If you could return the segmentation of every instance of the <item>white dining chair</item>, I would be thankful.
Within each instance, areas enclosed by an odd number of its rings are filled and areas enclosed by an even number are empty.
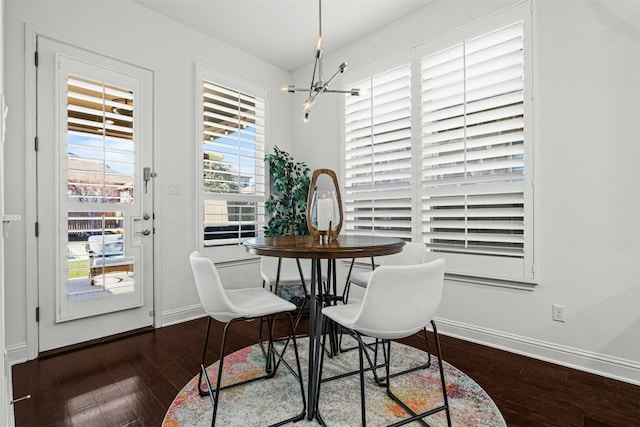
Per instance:
[[[430,262],[404,266],[381,266],[373,271],[369,279],[362,302],[326,307],[321,311],[325,317],[338,324],[358,342],[362,425],[366,427],[366,406],[364,372],[369,369],[373,371],[377,383],[386,387],[387,395],[402,407],[410,416],[394,425],[403,425],[423,418],[438,412],[445,411],[448,425],[452,426],[444,376],[442,357],[437,329],[433,317],[441,302],[443,291],[445,262],[442,258]],[[422,330],[426,331],[427,324],[431,324],[433,331],[443,399],[443,404],[437,407],[418,414],[411,410],[391,389],[391,377],[389,368],[391,357],[391,340],[404,338]],[[363,341],[364,335],[382,341],[384,353],[385,380],[378,379],[376,372],[376,362],[371,360],[368,349],[369,345]],[[330,378],[322,378],[323,351],[320,364],[320,383],[344,378],[344,373]],[[365,369],[363,356],[367,358],[370,368]]]
[[[252,288],[228,290],[224,288],[214,264],[210,259],[202,256],[198,251],[193,251],[189,257],[196,284],[197,291],[204,310],[209,315],[203,349],[198,382],[198,390],[201,397],[209,396],[213,405],[212,427],[215,423],[221,390],[262,379],[273,378],[276,374],[279,366],[282,362],[299,383],[302,402],[302,412],[273,425],[281,425],[303,419],[306,413],[306,402],[292,313],[296,309],[295,305],[262,288]],[[265,360],[265,374],[257,377],[221,387],[225,355],[225,348],[229,328],[235,322],[267,317],[268,321],[268,348],[264,352]],[[205,361],[212,319],[225,324],[222,339],[216,385],[214,389],[207,373]],[[274,346],[273,323],[275,314],[285,314],[289,321],[291,335],[284,340],[282,349],[279,353]],[[293,347],[297,367],[296,372],[283,357],[290,343]],[[259,341],[262,345],[262,322],[257,322],[260,326]],[[206,391],[203,387],[203,377],[206,384]]]
[[[425,262],[427,255],[425,243],[415,242],[406,242],[401,252],[394,254],[381,257],[380,266],[387,265],[408,265],[419,264]],[[352,272],[354,264],[353,259],[350,267],[343,292],[343,302],[348,304],[349,293],[351,284],[364,288],[367,287],[372,271],[376,268],[373,258],[371,261],[372,269],[368,271],[364,271]]]
[[[383,257],[381,258],[380,266],[406,265],[412,265],[424,263],[427,259],[426,247],[424,243],[416,242],[406,242],[401,252]],[[366,288],[372,273],[377,268],[372,258],[372,271],[361,271],[352,274],[353,262],[347,276],[347,280],[343,295],[343,302],[348,304],[349,286],[352,283],[360,287]],[[417,370],[429,367],[431,362],[431,356],[428,339],[425,333],[424,337],[427,355],[427,360],[424,364],[408,369],[393,373],[391,376],[393,377]],[[342,343],[340,342],[341,351],[350,350],[342,348]],[[417,333],[421,334],[422,330]]]
[[[262,256],[260,259],[260,270],[263,287],[269,287],[269,290],[277,294],[279,286],[291,286],[302,285],[305,293],[307,292],[307,284],[310,280],[311,266],[309,260],[302,260],[294,258],[280,258],[276,257]]]

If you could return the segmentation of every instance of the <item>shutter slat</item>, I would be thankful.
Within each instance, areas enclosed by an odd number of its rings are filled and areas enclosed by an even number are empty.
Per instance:
[[[265,220],[264,207],[265,187],[264,178],[265,103],[262,99],[204,80],[202,84],[203,92],[202,108],[203,120],[203,172],[204,200],[203,209],[205,246],[237,244],[247,237],[253,237],[261,230]]]
[[[366,98],[344,97],[345,131],[345,191],[345,230],[351,234],[363,233],[367,234],[386,235],[404,238],[411,236],[411,92],[410,66],[408,64],[353,84],[367,90]]]
[[[523,258],[524,243],[524,119],[522,22],[422,59],[422,148],[422,180],[423,185],[422,222],[424,240],[432,250],[461,254],[475,254]]]

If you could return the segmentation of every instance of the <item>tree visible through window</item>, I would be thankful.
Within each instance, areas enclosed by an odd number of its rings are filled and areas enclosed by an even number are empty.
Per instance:
[[[264,221],[264,199],[265,195],[264,172],[265,107],[263,98],[219,84],[207,79],[202,79],[202,101],[203,108],[201,156],[202,160],[203,216],[204,240],[206,246],[240,243],[243,238],[252,237],[261,229]]]

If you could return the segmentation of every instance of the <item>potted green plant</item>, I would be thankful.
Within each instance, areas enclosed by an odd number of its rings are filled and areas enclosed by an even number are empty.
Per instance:
[[[271,193],[265,204],[265,208],[269,217],[268,222],[264,229],[265,236],[302,235],[309,235],[306,219],[307,198],[310,180],[308,166],[303,162],[295,162],[291,155],[275,146],[273,153],[265,156],[265,160],[268,164],[271,183]]]

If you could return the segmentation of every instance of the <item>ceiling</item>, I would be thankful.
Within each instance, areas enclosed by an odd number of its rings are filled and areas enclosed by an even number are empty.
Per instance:
[[[293,71],[313,61],[313,45],[319,33],[319,3],[315,0],[133,0],[139,4],[288,71]],[[325,49],[330,52],[350,43],[390,23],[427,5],[431,0],[323,0],[322,5],[322,31]]]

